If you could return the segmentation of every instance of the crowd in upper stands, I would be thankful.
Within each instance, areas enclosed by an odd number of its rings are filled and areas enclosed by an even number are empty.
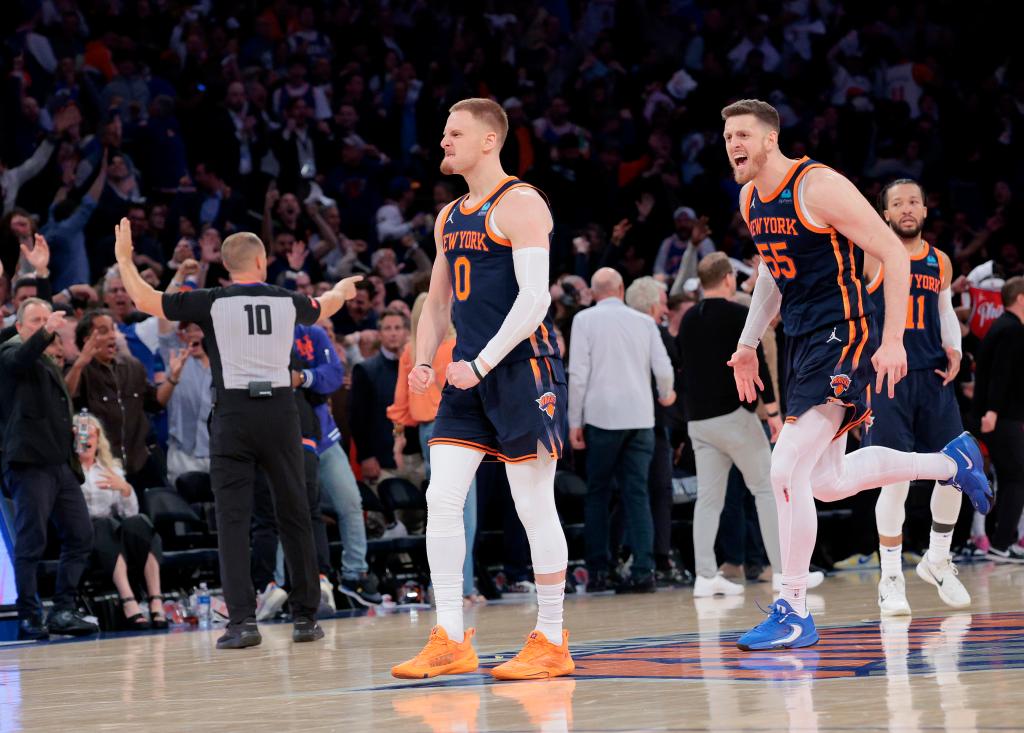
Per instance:
[[[60,353],[72,397],[104,422],[113,455],[137,491],[209,465],[203,396],[209,372],[197,327],[147,319],[135,312],[114,265],[113,225],[125,216],[131,223],[138,266],[160,289],[222,285],[221,240],[235,231],[256,231],[269,249],[269,281],[314,296],[351,273],[366,275],[358,296],[325,326],[347,374],[329,403],[358,478],[369,479],[416,464],[397,460],[387,408],[395,397],[387,388],[408,337],[410,307],[427,285],[434,252],[433,219],[444,205],[465,191],[461,179],[440,176],[438,145],[450,105],[466,97],[493,97],[507,112],[511,128],[502,155],[506,171],[538,186],[549,197],[554,217],[552,307],[565,347],[574,314],[591,305],[590,278],[601,266],[618,269],[627,285],[647,275],[666,285],[671,331],[698,290],[697,264],[714,250],[726,252],[743,278],[755,258],[721,140],[720,108],[739,97],[762,97],[780,110],[782,151],[820,160],[848,175],[870,199],[891,178],[914,177],[927,191],[926,239],[950,255],[959,276],[990,260],[1004,277],[1024,274],[1024,244],[1019,239],[1024,76],[1009,33],[961,4],[918,2],[884,8],[822,0],[700,2],[696,0],[554,0],[459,2],[320,0],[133,0],[14,0],[6,4],[0,63],[0,314],[9,328],[25,298],[42,297],[67,312]],[[115,387],[103,366],[117,361],[139,399],[115,415],[104,398]],[[396,454],[418,452],[412,439]]]

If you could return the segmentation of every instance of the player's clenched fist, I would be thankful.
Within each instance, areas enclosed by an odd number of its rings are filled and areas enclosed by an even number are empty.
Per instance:
[[[449,364],[446,374],[447,382],[458,389],[469,389],[479,384],[479,380],[469,363],[465,361],[459,361]]]
[[[419,365],[411,370],[408,377],[408,383],[410,391],[415,394],[424,394],[428,389],[430,384],[434,379],[434,371],[431,367],[424,365]]]

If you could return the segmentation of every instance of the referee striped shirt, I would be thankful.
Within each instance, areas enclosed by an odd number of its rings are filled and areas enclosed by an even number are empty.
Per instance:
[[[312,325],[320,318],[320,306],[315,299],[266,283],[235,284],[229,286],[164,294],[162,300],[165,317],[169,320],[197,323],[204,331],[204,346],[209,357],[214,387],[218,389],[248,389],[249,382],[270,382],[272,387],[291,387],[290,362],[295,324]]]

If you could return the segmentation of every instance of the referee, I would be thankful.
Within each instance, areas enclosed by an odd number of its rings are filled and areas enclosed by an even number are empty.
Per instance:
[[[253,479],[256,466],[262,467],[270,480],[278,528],[293,589],[291,598],[295,642],[314,641],[324,636],[314,617],[320,600],[319,577],[308,503],[305,492],[301,434],[289,367],[295,323],[311,325],[322,316],[330,317],[355,295],[358,276],[347,278],[316,300],[266,283],[267,261],[264,245],[255,234],[244,232],[231,235],[222,244],[222,260],[233,281],[230,286],[163,294],[144,281],[134,264],[130,225],[124,217],[115,229],[115,253],[126,290],[140,311],[173,321],[184,320],[197,323],[203,330],[213,378],[214,402],[210,429],[211,482],[215,498],[222,582],[230,619],[225,633],[217,642],[218,649],[250,647],[262,642],[255,620],[256,598],[250,571],[250,527],[254,494]]]

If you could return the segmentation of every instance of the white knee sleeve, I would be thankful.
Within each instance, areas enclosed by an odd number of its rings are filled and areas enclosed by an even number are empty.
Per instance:
[[[426,537],[460,537],[464,535],[463,510],[470,485],[484,455],[471,449],[454,446],[438,445],[430,447],[431,461],[431,478],[426,494],[428,513]],[[461,567],[461,559],[457,566]]]
[[[902,535],[905,518],[905,502],[909,493],[910,481],[903,481],[883,486],[876,502],[875,510],[877,531],[880,536],[892,538]]]
[[[515,464],[506,464],[506,471],[518,515],[524,527],[529,541],[533,566],[535,575],[564,571],[567,567],[568,553],[566,541],[557,512],[554,497],[554,478],[557,462],[538,448],[538,460]]]
[[[930,501],[930,508],[933,522],[945,525],[955,525],[958,519],[963,499],[963,494],[952,486],[942,485],[936,481]]]

